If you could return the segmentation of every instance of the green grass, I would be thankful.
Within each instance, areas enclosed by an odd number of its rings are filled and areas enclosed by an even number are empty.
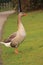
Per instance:
[[[19,51],[23,52],[21,54],[20,52],[17,56],[14,52],[14,49],[12,48],[8,48],[2,45],[1,44],[2,48],[2,54],[3,64],[6,65],[43,65],[43,11],[38,11],[34,12],[27,13],[28,15],[27,16],[22,18],[22,23],[23,23],[26,30],[26,35],[27,33],[25,41],[18,47]],[[3,31],[3,39],[7,38],[11,33],[17,30],[17,14],[16,14],[9,16],[9,17],[6,23],[5,24]]]

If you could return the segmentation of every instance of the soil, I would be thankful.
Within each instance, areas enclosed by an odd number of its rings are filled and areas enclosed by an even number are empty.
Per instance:
[[[15,13],[15,11],[13,10],[9,11],[0,12],[0,40],[1,42],[2,34],[3,26],[5,22],[6,21],[8,16],[11,14]],[[2,58],[1,59],[2,49],[0,44],[0,65],[3,65]]]

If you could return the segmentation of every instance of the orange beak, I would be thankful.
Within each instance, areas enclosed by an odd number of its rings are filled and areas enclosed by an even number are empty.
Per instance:
[[[24,16],[27,16],[26,12],[25,14],[24,12]]]

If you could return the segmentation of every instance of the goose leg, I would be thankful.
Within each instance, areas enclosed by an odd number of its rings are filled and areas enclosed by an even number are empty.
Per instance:
[[[19,53],[18,48],[15,48],[15,53],[18,54]]]

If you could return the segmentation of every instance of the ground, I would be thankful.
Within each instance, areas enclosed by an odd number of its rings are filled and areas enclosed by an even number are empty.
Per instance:
[[[3,28],[3,26],[9,15],[15,12],[14,10],[10,10],[12,11],[8,11],[0,12],[0,42],[1,40]],[[0,64],[2,65],[2,61],[1,56],[2,50],[0,45]]]
[[[9,15],[14,13],[16,11],[14,10],[10,10],[12,11],[8,11],[0,12],[0,41],[1,39],[1,38],[3,26]]]
[[[3,65],[43,65],[43,11],[34,11],[36,12],[31,12],[27,13],[28,15],[22,18],[22,22],[25,28],[26,32],[27,36],[26,34],[26,39],[24,41],[18,48],[21,53],[20,52],[17,56],[14,52],[14,48],[8,48],[2,45],[1,46],[3,52],[2,53]],[[3,40],[9,36],[9,35],[17,30],[17,14],[14,14],[10,16],[9,17],[6,22],[3,30]]]

